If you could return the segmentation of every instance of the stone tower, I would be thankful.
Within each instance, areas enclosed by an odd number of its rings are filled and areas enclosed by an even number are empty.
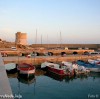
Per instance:
[[[17,32],[16,34],[16,38],[15,43],[18,44],[27,45],[27,34],[25,33]]]

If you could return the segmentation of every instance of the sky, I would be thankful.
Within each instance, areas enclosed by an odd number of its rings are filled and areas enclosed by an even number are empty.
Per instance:
[[[15,41],[15,33],[18,32],[27,33],[28,39],[28,44],[33,44],[37,40],[37,43],[41,43],[41,36],[42,38],[42,43],[46,44],[49,43],[57,44],[61,43],[68,44],[100,44],[100,0],[0,0],[0,37],[1,39],[5,39],[8,41]],[[36,29],[37,31],[37,38],[36,37]],[[61,36],[60,34],[61,32]]]

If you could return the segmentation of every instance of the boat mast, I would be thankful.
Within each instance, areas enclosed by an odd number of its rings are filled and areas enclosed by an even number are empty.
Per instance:
[[[47,49],[49,49],[48,37],[48,33],[47,36]]]
[[[42,33],[41,35],[41,48],[42,46]]]
[[[59,47],[59,39],[57,39],[56,44],[56,49],[60,48]],[[58,36],[58,32],[57,34],[57,38],[60,38]]]
[[[60,33],[60,48],[62,48],[62,39],[61,30]]]
[[[36,48],[37,40],[37,28],[36,31],[36,35],[35,42],[35,46]]]
[[[34,66],[35,64],[35,59],[36,51],[35,50],[36,50],[37,38],[37,28],[36,30],[36,34],[35,43],[34,55]]]

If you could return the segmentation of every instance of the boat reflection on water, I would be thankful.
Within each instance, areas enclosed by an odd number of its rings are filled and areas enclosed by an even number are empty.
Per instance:
[[[61,82],[64,81],[67,83],[69,83],[69,82],[74,80],[75,78],[76,80],[76,76],[70,76],[72,77],[68,76],[60,76],[55,74],[51,72],[47,72],[45,75],[53,79]]]
[[[30,85],[31,84],[36,82],[36,80],[35,75],[32,75],[28,77],[23,75],[21,75],[17,73],[12,74],[7,72],[8,79],[9,78],[17,78],[18,79],[18,83],[19,82]]]
[[[51,72],[47,72],[45,75],[55,80],[63,82],[61,81],[63,81],[67,83],[69,83],[77,79],[81,80],[82,81],[86,79],[88,79],[88,77],[92,77],[93,79],[94,81],[94,79],[99,77],[100,79],[100,74],[98,73],[89,73],[88,75],[84,75],[72,76],[73,77],[67,76],[59,76]]]
[[[64,80],[66,76],[60,76],[53,73],[49,71],[48,72],[47,71],[45,75],[49,77],[55,79],[53,80],[63,81]]]
[[[92,74],[91,72],[89,76],[94,78],[93,79],[94,81],[96,78],[100,78],[100,73],[96,73],[92,72]]]
[[[31,76],[28,77],[24,75],[20,74],[19,74],[15,72],[15,74],[7,73],[9,79],[10,78],[16,78],[19,80],[17,81],[25,84],[31,84],[36,82],[36,80],[35,76],[37,77],[38,76],[44,75],[58,81],[63,82],[69,83],[77,79],[81,80],[82,81],[86,79],[88,79],[88,77],[92,77],[94,81],[96,78],[100,78],[100,73],[95,73],[91,72],[87,75],[83,75],[71,76],[72,77],[68,76],[60,76],[55,74],[51,72],[44,72],[44,71],[40,69],[36,69],[35,75],[31,75]]]
[[[25,92],[28,92],[26,91],[29,90],[29,86],[32,85],[34,85],[33,94],[34,95],[35,95],[35,91],[36,79],[34,74],[30,76],[26,76],[19,73],[17,74],[18,86],[18,94],[21,95],[23,90],[25,90]],[[26,88],[27,89],[27,90],[23,89],[24,88]],[[24,87],[20,87],[23,86],[24,85]],[[19,97],[18,99],[20,99]],[[24,99],[24,98],[23,97],[23,99]]]
[[[27,85],[34,83],[36,81],[35,76],[36,75],[32,75],[28,77],[18,74],[17,78],[19,82],[26,84],[29,84]]]

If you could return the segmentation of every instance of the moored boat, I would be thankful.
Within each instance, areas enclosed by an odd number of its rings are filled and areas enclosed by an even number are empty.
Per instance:
[[[100,65],[100,62],[98,62],[97,65]]]
[[[89,63],[94,65],[95,63],[95,65],[100,64],[99,61],[100,63],[100,59],[95,60],[89,59],[88,60]]]
[[[16,64],[14,63],[7,63],[9,64],[5,64],[5,68],[7,73],[12,74],[16,73],[17,71]]]
[[[11,70],[16,68],[16,64],[14,63],[7,63],[9,64],[5,64],[5,69],[7,70]]]
[[[81,62],[80,60],[76,62],[79,64],[80,66],[80,64],[84,66],[84,67],[92,72],[100,72],[100,66],[96,64],[92,64],[82,61]],[[99,62],[98,64],[100,64]]]
[[[65,65],[61,65],[47,62],[45,62],[41,64],[41,68],[43,68],[47,67],[47,70],[60,76],[74,76],[75,74],[74,70],[69,69],[71,70],[69,70]]]
[[[25,74],[30,75],[31,74],[35,74],[35,67],[32,65],[25,63],[21,63],[23,64],[18,64],[17,69],[18,70],[20,74]]]
[[[75,62],[71,63],[72,62],[62,62],[65,66],[66,64],[66,67],[71,69],[74,70],[75,70],[76,75],[82,74],[86,74],[90,72],[88,69],[83,66],[79,65]]]

